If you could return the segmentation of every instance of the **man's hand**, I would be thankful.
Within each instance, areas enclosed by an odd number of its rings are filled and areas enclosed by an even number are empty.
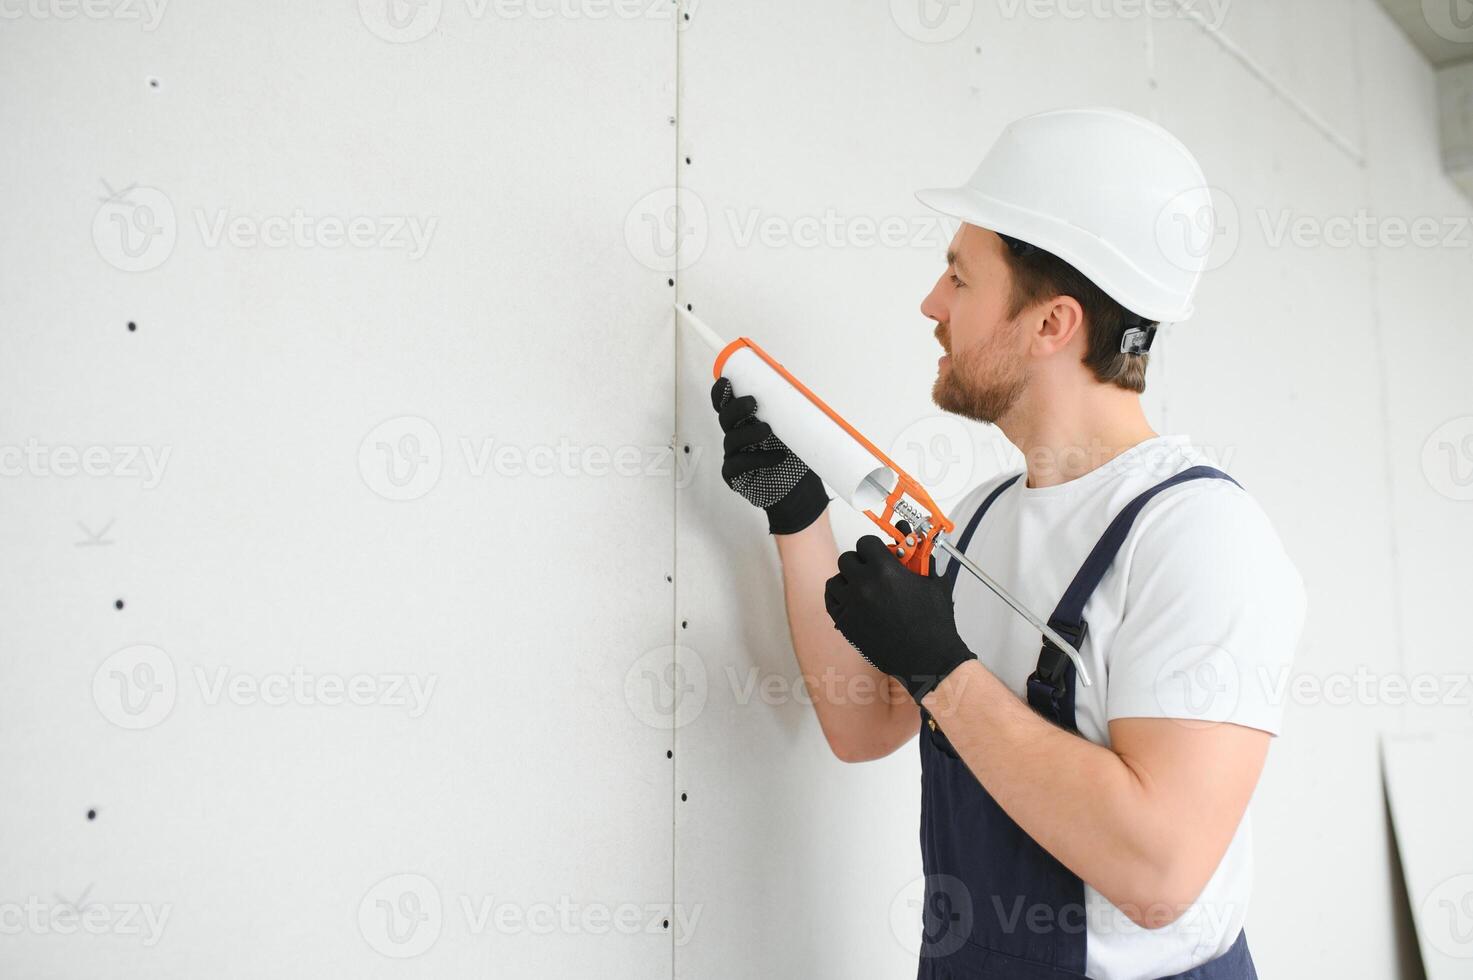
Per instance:
[[[838,573],[826,582],[825,605],[837,629],[875,668],[900,680],[917,703],[961,664],[977,658],[962,641],[955,625],[953,601],[945,580],[932,573],[921,577],[902,565],[879,537],[868,535],[857,541],[856,549],[838,557]]]
[[[730,381],[721,376],[711,388],[711,400],[725,435],[722,477],[732,489],[766,513],[771,535],[795,534],[813,524],[826,509],[829,499],[818,476],[779,439],[774,435],[769,425],[758,418],[756,400],[751,396],[736,396]]]

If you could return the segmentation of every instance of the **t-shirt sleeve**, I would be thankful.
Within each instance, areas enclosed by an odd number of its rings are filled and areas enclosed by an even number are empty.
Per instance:
[[[1142,511],[1131,538],[1124,614],[1107,653],[1107,718],[1156,717],[1234,723],[1279,734],[1286,690],[1305,615],[1306,595],[1303,580],[1259,504],[1241,488],[1226,482],[1204,481],[1203,485],[1182,487],[1176,500],[1169,490]]]

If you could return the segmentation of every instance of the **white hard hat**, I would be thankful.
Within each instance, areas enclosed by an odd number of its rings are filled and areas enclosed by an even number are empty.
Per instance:
[[[920,190],[915,196],[924,204],[944,214],[1053,253],[1080,271],[1126,310],[1152,322],[1178,322],[1192,315],[1192,295],[1208,259],[1209,247],[1200,247],[1203,219],[1211,220],[1211,197],[1202,170],[1188,149],[1165,129],[1137,115],[1112,108],[1085,108],[1052,111],[1024,117],[1007,126],[964,187]]]

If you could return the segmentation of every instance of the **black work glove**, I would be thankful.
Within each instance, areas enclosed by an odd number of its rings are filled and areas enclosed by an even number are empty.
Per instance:
[[[825,584],[825,605],[836,627],[870,664],[901,681],[917,703],[957,667],[976,657],[961,640],[955,622],[952,597],[945,580],[935,574],[933,557],[930,574],[921,576],[906,568],[879,537],[870,534],[858,540],[855,549],[838,557],[838,573]]]
[[[771,534],[793,534],[809,526],[823,513],[829,499],[818,476],[773,434],[769,425],[756,417],[756,399],[751,396],[736,397],[729,379],[721,376],[711,388],[711,400],[725,434],[722,476],[731,488],[767,514]]]

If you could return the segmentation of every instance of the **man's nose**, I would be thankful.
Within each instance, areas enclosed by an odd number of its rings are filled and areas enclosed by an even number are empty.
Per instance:
[[[941,283],[939,279],[932,290],[924,299],[920,307],[920,312],[927,318],[940,323],[945,321],[947,314],[946,308],[939,295]]]

